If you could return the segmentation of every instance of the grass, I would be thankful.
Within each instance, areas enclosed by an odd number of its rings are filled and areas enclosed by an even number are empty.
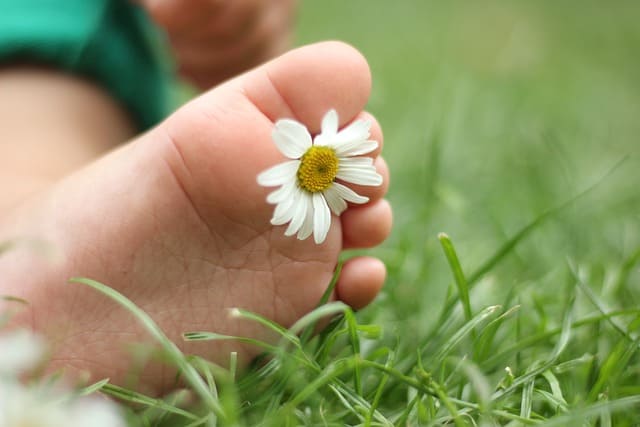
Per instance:
[[[190,389],[157,400],[104,382],[91,387],[122,400],[132,426],[285,425],[618,426],[640,426],[640,193],[638,189],[640,117],[640,5],[632,1],[515,2],[325,0],[301,3],[297,43],[339,38],[357,46],[371,62],[374,84],[369,106],[385,130],[385,156],[394,175],[389,196],[394,206],[395,230],[387,243],[373,252],[386,262],[389,273],[385,290],[374,305],[358,313],[341,304],[323,305],[288,331],[248,312],[236,311],[236,315],[264,324],[283,338],[278,346],[256,342],[268,355],[243,375],[180,353],[132,303],[95,281],[79,280],[128,306],[159,341],[171,361],[181,368]],[[207,331],[186,331],[185,339],[215,340],[234,339]],[[310,334],[321,314],[334,313],[334,320],[318,336]]]

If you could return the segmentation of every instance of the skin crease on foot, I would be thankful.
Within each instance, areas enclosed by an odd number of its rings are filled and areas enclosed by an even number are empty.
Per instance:
[[[257,174],[283,160],[270,137],[276,119],[292,118],[306,125],[312,134],[319,132],[321,118],[331,107],[338,111],[341,128],[358,117],[372,120],[372,137],[382,145],[381,128],[372,116],[362,111],[370,94],[371,78],[367,63],[360,53],[344,43],[325,42],[296,49],[213,89],[184,106],[157,127],[19,202],[0,218],[0,240],[24,237],[41,239],[56,253],[50,258],[24,244],[0,257],[1,293],[21,297],[30,303],[12,318],[13,325],[31,327],[45,335],[52,344],[50,370],[63,368],[69,373],[89,372],[91,379],[110,378],[113,383],[123,384],[134,365],[130,346],[152,341],[131,315],[104,296],[84,286],[67,282],[70,277],[82,276],[97,280],[123,293],[148,313],[181,349],[225,365],[230,351],[237,351],[244,363],[257,354],[257,349],[230,342],[183,342],[181,334],[187,331],[207,331],[272,340],[266,330],[251,322],[229,317],[229,308],[237,307],[253,311],[288,326],[314,308],[331,280],[341,249],[369,247],[382,243],[391,230],[391,207],[383,198],[389,182],[388,170],[379,149],[370,154],[385,183],[379,187],[351,187],[371,199],[368,204],[353,206],[334,222],[323,245],[284,236],[285,226],[274,227],[269,223],[273,208],[265,199],[270,190],[256,184]],[[369,305],[381,288],[386,274],[383,262],[371,257],[358,257],[345,262],[333,297],[357,309]],[[135,387],[155,394],[172,388],[176,372],[160,362],[149,361],[141,370]],[[95,90],[96,100],[106,96]],[[14,306],[6,302],[0,310]],[[114,112],[113,121],[122,119]]]

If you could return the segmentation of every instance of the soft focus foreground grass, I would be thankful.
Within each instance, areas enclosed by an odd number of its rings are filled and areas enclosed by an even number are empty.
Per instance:
[[[170,360],[186,369],[193,396],[201,396],[202,405],[182,404],[190,399],[179,393],[162,402],[109,385],[102,390],[140,405],[130,415],[132,425],[421,425],[477,425],[640,426],[640,362],[638,356],[640,317],[640,187],[640,148],[640,5],[635,2],[478,2],[311,0],[302,3],[298,24],[298,43],[338,38],[358,47],[370,61],[374,83],[369,109],[379,118],[385,133],[385,155],[393,174],[390,195],[395,211],[395,232],[386,244],[374,252],[385,260],[390,271],[386,287],[376,303],[356,315],[340,304],[323,307],[324,312],[343,313],[322,335],[311,339],[308,332],[322,312],[314,313],[290,332],[256,318],[283,336],[279,347],[264,347],[271,355],[244,375],[184,357],[166,343]],[[211,333],[191,334],[191,339],[228,339]],[[200,380],[191,367],[205,374]]]

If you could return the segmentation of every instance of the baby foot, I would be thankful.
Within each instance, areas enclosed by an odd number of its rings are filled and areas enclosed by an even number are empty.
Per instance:
[[[332,108],[337,111],[341,128],[357,118],[371,121],[371,138],[382,145],[382,135],[376,120],[361,111],[369,95],[370,79],[367,63],[357,51],[341,43],[329,42],[296,49],[207,93],[181,108],[161,125],[64,180],[47,193],[25,205],[0,227],[0,240],[20,234],[47,240],[62,257],[56,264],[39,258],[27,249],[13,251],[0,259],[0,276],[9,286],[1,291],[30,301],[27,309],[13,319],[16,324],[28,324],[53,341],[51,367],[90,372],[93,379],[108,377],[121,384],[133,365],[129,345],[150,340],[128,312],[89,288],[67,282],[70,277],[83,276],[97,280],[118,290],[144,309],[183,350],[224,364],[232,350],[248,361],[258,350],[230,342],[182,342],[181,333],[196,330],[268,339],[267,333],[256,324],[228,317],[228,308],[237,307],[255,312],[288,326],[315,307],[330,281],[341,249],[371,247],[383,241],[390,231],[391,213],[388,203],[382,199],[388,184],[388,171],[378,149],[369,154],[384,183],[380,186],[350,186],[370,202],[347,209],[338,220],[335,216],[322,244],[285,235],[286,225],[271,226],[273,207],[265,199],[271,190],[257,185],[257,174],[285,160],[270,138],[276,120],[289,117],[307,126],[313,135],[319,131],[323,115]],[[375,258],[361,257],[345,262],[333,296],[358,309],[368,304],[377,294],[386,276],[383,264]],[[159,363],[149,363],[139,379],[145,387],[160,391],[172,385],[175,374]]]
[[[267,2],[259,0],[219,2],[215,1],[149,0],[139,0],[151,17],[165,32],[173,50],[180,73],[202,88],[210,88],[217,84],[285,51],[290,46],[296,2],[292,0],[271,0]]]

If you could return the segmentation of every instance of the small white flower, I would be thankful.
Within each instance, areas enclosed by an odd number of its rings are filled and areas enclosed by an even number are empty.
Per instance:
[[[331,224],[331,212],[338,216],[347,208],[347,202],[362,204],[368,202],[368,198],[360,195],[336,180],[359,185],[378,186],[382,184],[382,177],[377,173],[371,157],[357,157],[374,151],[378,146],[378,142],[369,140],[371,123],[364,120],[357,120],[338,132],[338,116],[336,110],[330,110],[325,115],[321,124],[321,133],[313,139],[304,125],[292,119],[283,119],[276,122],[272,137],[277,147],[289,160],[275,166],[258,175],[258,184],[268,187],[275,186],[281,187],[268,195],[267,202],[276,205],[271,222],[274,226],[290,223],[284,234],[290,236],[297,233],[298,239],[303,240],[307,238],[313,233],[315,242],[320,245],[325,239]]]
[[[44,354],[44,343],[42,339],[27,330],[17,330],[17,331],[0,334],[0,427],[27,426],[50,427],[83,427],[88,425],[98,427],[125,427],[124,421],[116,404],[108,400],[92,397],[75,398],[73,393],[48,382],[26,386],[19,381],[20,374],[35,367]]]
[[[26,330],[18,330],[13,332],[0,335],[0,376],[12,376],[16,377],[25,371],[32,368],[40,361],[43,354],[44,348],[42,340],[37,336]]]
[[[50,390],[46,388],[34,387],[26,387],[17,382],[0,382],[0,426],[69,427],[126,427],[116,404],[108,400],[95,397],[88,397],[72,400],[67,399],[60,395],[60,390]]]

